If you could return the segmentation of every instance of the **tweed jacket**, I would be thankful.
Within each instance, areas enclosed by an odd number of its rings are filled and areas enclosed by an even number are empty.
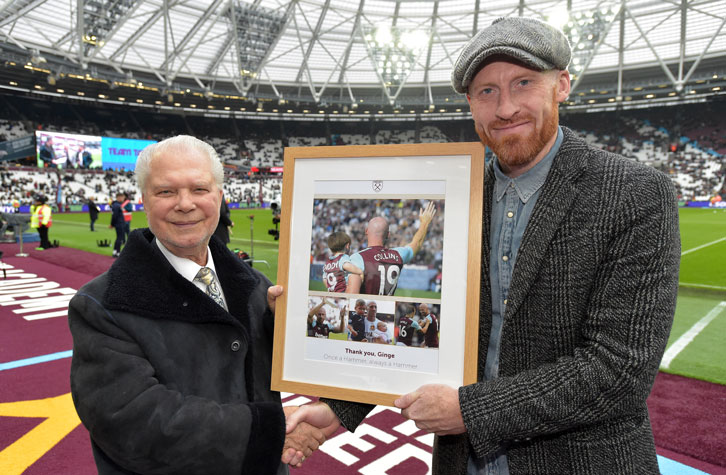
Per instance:
[[[266,292],[270,282],[234,256],[214,237],[209,244],[229,309],[229,313],[175,271],[160,251],[149,229],[137,229],[132,232],[126,247],[108,271],[82,287],[69,305],[69,322],[74,342],[71,370],[71,392],[80,419],[89,431],[99,474],[286,474],[288,469],[280,464],[285,431],[284,416],[278,393],[270,391],[273,318],[267,307]]]
[[[527,226],[514,269],[502,330],[499,379],[482,381],[491,326],[491,292],[489,275],[490,219],[494,180],[492,163],[487,167],[484,187],[479,352],[479,383],[459,388],[459,398],[466,434],[435,438],[433,472],[437,474],[465,474],[468,455],[483,457],[506,448],[511,474],[658,474],[654,443],[646,404],[671,327],[677,294],[680,247],[676,193],[668,177],[654,169],[592,147],[563,126],[564,137]],[[348,429],[359,423],[367,407],[331,401],[331,405]]]

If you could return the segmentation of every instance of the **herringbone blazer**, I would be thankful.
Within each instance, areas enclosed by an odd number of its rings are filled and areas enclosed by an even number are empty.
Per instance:
[[[479,351],[479,383],[459,388],[461,408],[467,431],[464,435],[436,437],[432,465],[436,474],[465,474],[468,455],[483,457],[505,447],[511,474],[658,474],[655,450],[646,404],[672,324],[677,293],[680,250],[677,201],[671,179],[652,168],[592,147],[564,127],[564,138],[526,228],[513,273],[503,325],[499,379],[482,381],[491,326],[491,292],[489,275],[490,221],[494,176],[491,164],[487,167],[484,196]],[[330,403],[348,428],[358,423],[365,407]]]

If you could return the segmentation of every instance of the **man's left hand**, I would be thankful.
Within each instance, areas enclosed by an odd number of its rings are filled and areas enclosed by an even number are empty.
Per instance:
[[[423,386],[411,393],[402,396],[394,402],[395,406],[402,409],[401,413],[403,417],[413,420],[418,428],[439,435],[463,434],[466,430],[461,413],[458,395],[458,390],[442,384],[431,384]]]
[[[422,225],[428,226],[433,219],[436,213],[436,206],[434,201],[432,199],[427,205],[425,209],[423,208],[420,209],[419,219],[420,219]]]
[[[273,314],[275,311],[275,304],[276,300],[283,292],[283,287],[279,285],[274,285],[269,287],[267,291],[267,297],[268,305]]]
[[[286,423],[286,441],[282,456],[282,462],[299,468],[305,459],[316,448],[315,443],[321,444],[340,427],[340,422],[334,412],[324,402],[317,402],[298,407],[285,407]],[[294,443],[296,435],[308,441],[302,444],[302,448]]]

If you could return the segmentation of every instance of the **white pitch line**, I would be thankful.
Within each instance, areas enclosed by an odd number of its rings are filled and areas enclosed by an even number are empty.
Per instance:
[[[726,240],[726,236],[717,240],[704,244],[688,250],[682,252],[681,255],[682,256],[690,253],[718,243]]]
[[[668,369],[673,360],[687,345],[691,343],[696,336],[717,316],[726,308],[726,301],[721,301],[717,306],[712,309],[709,313],[697,322],[685,333],[672,344],[665,353],[662,359],[660,367],[663,369]]]
[[[726,287],[722,286],[717,286],[705,284],[679,282],[679,285],[686,287],[702,288],[707,289],[712,289],[717,290],[726,291]]]

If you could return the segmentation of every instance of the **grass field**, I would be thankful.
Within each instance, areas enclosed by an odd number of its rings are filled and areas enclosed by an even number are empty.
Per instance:
[[[682,251],[680,274],[680,286],[675,317],[664,360],[664,365],[672,349],[680,347],[692,336],[689,342],[675,356],[667,367],[660,367],[664,371],[726,385],[726,347],[723,343],[726,332],[726,210],[683,208],[680,212]]]
[[[674,324],[666,351],[666,356],[676,348],[683,347],[672,359],[664,371],[714,382],[726,385],[726,346],[723,342],[726,331],[726,210],[682,208],[680,214],[682,249],[680,276],[680,287]],[[277,276],[277,242],[266,232],[273,227],[270,210],[230,210],[235,224],[231,238],[230,249],[238,248],[252,254],[255,260],[254,266],[259,269],[275,283]],[[54,223],[50,233],[50,240],[59,240],[62,245],[111,256],[112,247],[100,248],[95,242],[99,239],[108,239],[112,245],[115,238],[115,231],[108,228],[111,213],[101,213],[96,224],[97,232],[90,232],[88,215],[84,213],[54,214]],[[145,227],[147,223],[144,212],[137,212],[133,214],[132,228]],[[254,225],[254,235],[250,230],[251,220]]]

